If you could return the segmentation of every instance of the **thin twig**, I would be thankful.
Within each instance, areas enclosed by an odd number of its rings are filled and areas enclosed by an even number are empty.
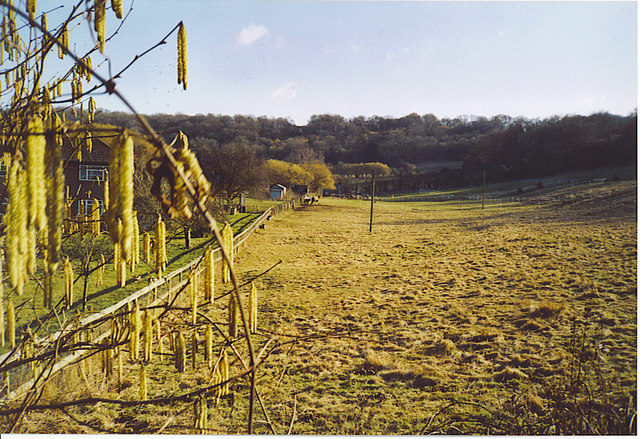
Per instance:
[[[67,416],[71,419],[77,423],[81,425],[86,426],[96,431],[103,432],[101,433],[115,434],[119,434],[119,432],[112,430],[104,429],[104,428],[92,425],[77,418],[70,414],[66,409],[67,408],[61,408],[60,410]]]
[[[239,379],[251,373],[251,369],[234,376],[222,382],[204,387],[181,395],[143,400],[124,400],[96,397],[91,397],[70,401],[60,403],[32,405],[25,407],[24,412],[31,411],[42,410],[61,409],[67,407],[90,405],[98,403],[103,403],[117,405],[123,407],[129,407],[141,405],[168,404],[172,404],[176,402],[182,402],[191,401],[199,395],[206,394],[216,388]],[[0,411],[0,416],[5,416],[17,413],[20,413],[20,408],[7,408]]]
[[[286,435],[290,435],[292,432],[297,413],[297,395],[294,395],[293,411],[291,421]]]
[[[173,414],[162,426],[155,434],[159,434],[170,425],[170,424],[175,418],[191,408],[192,407],[188,406],[187,407],[177,413]]]

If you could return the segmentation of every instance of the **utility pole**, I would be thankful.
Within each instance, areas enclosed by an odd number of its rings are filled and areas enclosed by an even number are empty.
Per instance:
[[[486,183],[486,169],[483,169],[483,173],[482,192],[482,210],[486,209],[485,208],[485,201]]]
[[[374,204],[375,186],[375,171],[372,172],[371,193],[370,195],[371,197],[370,220],[370,223],[369,232],[372,233],[373,213]]]

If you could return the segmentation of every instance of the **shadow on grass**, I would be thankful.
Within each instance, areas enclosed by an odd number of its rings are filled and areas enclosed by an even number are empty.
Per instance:
[[[170,266],[187,256],[203,249],[212,244],[215,244],[214,249],[218,247],[215,236],[211,236],[210,238],[172,257],[168,262],[167,266]],[[142,281],[147,278],[147,285],[151,280],[155,273],[153,268],[148,271],[137,275],[127,280],[125,288],[139,282],[142,284],[138,288],[128,291],[120,300],[132,294],[139,289],[144,287]],[[87,306],[93,300],[109,294],[121,288],[115,285],[87,295]],[[233,227],[242,221],[246,221],[246,223],[236,230],[235,235],[239,234],[252,224],[253,220],[246,220],[254,215],[250,214],[234,221],[231,225]],[[82,304],[82,300],[74,302],[72,310],[80,310]]]

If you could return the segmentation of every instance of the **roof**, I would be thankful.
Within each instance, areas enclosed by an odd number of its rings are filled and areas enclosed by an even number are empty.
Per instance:
[[[275,184],[270,187],[270,190],[276,190],[280,189],[282,190],[286,190],[286,187],[280,184]]]
[[[82,164],[94,164],[98,163],[107,165],[109,162],[110,146],[102,140],[97,138],[93,140],[93,147],[91,152],[87,151],[86,143],[83,142],[82,147]],[[69,142],[65,141],[62,148],[62,159],[65,161],[69,160],[73,161],[77,161],[77,158],[75,154],[75,146]]]

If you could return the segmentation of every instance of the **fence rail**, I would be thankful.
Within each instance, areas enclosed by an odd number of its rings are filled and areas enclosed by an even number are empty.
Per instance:
[[[161,303],[165,300],[169,301],[172,294],[180,290],[188,283],[188,279],[183,279],[183,274],[197,266],[202,258],[195,258],[194,260],[160,278],[153,280],[145,287],[140,289],[115,304],[82,319],[70,327],[66,327],[44,337],[35,339],[36,349],[43,350],[50,346],[62,337],[71,334],[79,328],[84,328],[84,340],[96,343],[105,339],[110,334],[111,326],[105,318],[116,313],[131,303],[136,302],[144,306],[148,306]],[[14,368],[10,374],[5,373],[3,384],[0,388],[0,402],[12,400],[28,391],[33,386],[33,375],[27,365]],[[234,237],[234,253],[243,247],[249,238],[257,229],[274,215],[293,209],[299,204],[298,200],[291,200],[269,208],[253,221],[251,225]],[[89,349],[81,349],[63,357],[51,368],[52,375],[82,357]],[[18,358],[22,353],[17,350],[0,356],[0,366],[13,357]],[[214,262],[219,263],[223,258],[219,247],[214,250]],[[201,267],[196,273],[200,273],[205,269]]]

